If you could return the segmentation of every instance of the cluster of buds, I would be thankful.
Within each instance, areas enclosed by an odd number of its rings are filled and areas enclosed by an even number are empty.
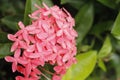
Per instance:
[[[77,37],[77,33],[73,28],[74,24],[75,26],[74,20],[71,16],[64,8],[62,9],[61,9],[57,6],[49,7],[43,3],[43,7],[36,6],[38,9],[31,14],[29,15],[32,20],[32,22],[31,24],[26,26],[21,22],[18,23],[20,30],[13,35],[14,34],[8,34],[8,39],[14,42],[11,48],[11,52],[14,52],[14,56],[6,56],[5,59],[6,61],[11,62],[12,62],[12,70],[13,72],[17,71],[21,73],[22,75],[16,77],[16,80],[39,80],[41,75],[45,76],[40,69],[41,66],[43,69],[46,64],[52,65],[53,69],[52,73],[51,71],[52,79],[53,80],[61,80],[61,76],[65,74],[67,69],[74,63],[76,63],[76,61],[75,57],[77,49],[76,48],[76,43],[75,38]]]

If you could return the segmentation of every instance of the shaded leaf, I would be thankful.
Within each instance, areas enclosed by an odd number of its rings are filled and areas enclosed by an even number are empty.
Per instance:
[[[98,1],[104,5],[110,8],[115,9],[116,7],[116,1],[114,0],[96,0]]]
[[[103,33],[106,31],[111,31],[113,25],[113,21],[103,21],[105,22],[100,22],[94,25],[90,31],[90,33],[98,37]]]
[[[85,80],[90,74],[93,70],[95,66],[97,58],[97,52],[95,51],[90,51],[85,53],[84,53],[77,56],[77,59],[78,63],[73,65],[69,68],[67,72],[64,76],[62,80]]]
[[[86,36],[92,25],[94,16],[93,17],[94,13],[92,12],[94,12],[93,8],[93,4],[87,4],[85,5],[80,9],[78,13],[75,17],[76,23],[76,27],[75,28],[77,31],[78,33],[77,44],[78,48],[84,38]]]
[[[12,55],[12,53],[10,51],[11,43],[6,43],[4,44],[0,43],[0,58],[4,58],[5,56]]]
[[[9,42],[8,38],[7,37],[7,33],[3,32],[0,30],[0,43],[5,43]]]
[[[68,3],[73,7],[76,9],[80,9],[80,7],[84,4],[86,3],[82,0],[61,0],[61,4],[64,4]]]
[[[19,19],[18,20],[19,17],[5,16],[7,17],[2,18],[1,20],[3,24],[4,24],[9,28],[14,31],[17,31],[19,29],[17,23],[17,22]]]
[[[103,45],[98,54],[98,58],[104,58],[108,56],[111,52],[112,51],[112,47],[111,42],[109,36],[107,36],[103,44]]]
[[[118,39],[120,39],[120,11],[114,23],[111,33]]]

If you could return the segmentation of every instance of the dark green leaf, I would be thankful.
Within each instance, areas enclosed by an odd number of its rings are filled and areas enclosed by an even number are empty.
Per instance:
[[[3,32],[0,30],[0,43],[5,43],[9,42],[8,38],[7,37],[7,33]]]
[[[62,80],[85,80],[90,74],[93,70],[95,66],[97,58],[97,52],[95,51],[91,51],[84,53],[77,56],[77,59],[78,63],[74,65],[73,65],[69,68],[67,72],[64,76]]]
[[[92,15],[94,15],[93,4],[87,4],[85,5],[80,9],[78,13],[75,17],[76,23],[75,29],[77,30],[78,34],[77,43],[78,48],[84,38],[87,34],[88,32],[91,28],[93,21],[94,16]]]
[[[107,36],[100,51],[99,50],[98,57],[100,58],[104,58],[108,56],[108,54],[109,56],[112,50],[112,47],[111,42],[109,36]]]
[[[111,32],[117,39],[120,39],[120,11],[114,23],[114,25]]]
[[[104,5],[110,8],[116,9],[114,8],[116,8],[116,4],[115,0],[96,0],[98,1]]]
[[[111,31],[113,25],[113,21],[103,21],[105,22],[101,22],[94,25],[96,26],[93,26],[90,32],[92,34],[98,37],[103,33],[106,31]]]
[[[61,0],[61,4],[64,4],[68,3],[73,7],[77,9],[81,9],[79,8],[84,4],[86,3],[82,0]]]
[[[17,31],[19,29],[17,23],[17,22],[19,19],[18,20],[19,17],[5,16],[7,17],[2,18],[1,20],[3,24],[4,24],[9,28],[14,31]]]
[[[11,43],[7,43],[3,44],[0,43],[0,58],[4,58],[5,56],[12,55],[12,53],[10,51]]]

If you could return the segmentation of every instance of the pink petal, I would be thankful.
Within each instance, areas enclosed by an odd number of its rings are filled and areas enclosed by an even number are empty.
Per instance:
[[[17,41],[15,42],[14,42],[11,48],[11,52],[15,51],[18,47],[18,41]]]
[[[24,75],[28,77],[30,75],[32,68],[32,66],[29,62],[29,64],[27,64],[26,69],[25,67],[26,70],[26,74]]]
[[[42,47],[40,43],[36,43],[36,45],[38,52],[42,52]]]
[[[63,35],[63,31],[62,30],[58,30],[60,31],[57,31],[57,36],[59,36]]]
[[[19,41],[19,47],[25,49],[27,49],[27,44],[23,41]]]
[[[23,35],[22,33],[23,38],[27,43],[28,45],[30,42],[30,40],[29,40],[27,31],[24,30]]]
[[[21,53],[20,49],[17,49],[15,52],[14,56],[15,58],[19,58]]]
[[[20,21],[18,24],[21,29],[24,29],[25,28],[24,24]]]
[[[14,36],[16,37],[20,36],[23,32],[23,30],[19,30]]]
[[[62,61],[65,62],[68,60],[69,60],[70,56],[70,54],[65,54],[63,57]]]
[[[23,64],[21,65],[26,64],[28,63],[28,61],[21,58],[20,57],[17,61],[19,62],[17,63]]]
[[[27,52],[33,52],[35,49],[35,45],[29,45],[27,49]]]
[[[7,62],[14,62],[16,60],[14,58],[10,56],[6,56],[5,59]]]
[[[58,20],[56,20],[56,22],[59,28],[62,28],[63,26],[63,22],[62,22]]]
[[[44,3],[42,3],[44,7],[48,10],[49,10],[49,7]]]
[[[50,26],[46,21],[42,21],[42,28],[46,31],[44,32],[48,32],[50,27]]]
[[[53,75],[52,80],[61,80],[61,77],[56,75]]]
[[[34,53],[32,54],[31,54],[27,57],[34,58],[39,58],[40,57],[40,53]]]
[[[47,38],[48,36],[48,34],[46,33],[41,33],[37,34],[37,36],[39,39],[43,39],[42,40]]]
[[[14,35],[10,34],[8,34],[8,39],[12,41],[15,41],[16,39]]]
[[[12,65],[12,70],[14,73],[17,69],[17,62],[13,62]]]

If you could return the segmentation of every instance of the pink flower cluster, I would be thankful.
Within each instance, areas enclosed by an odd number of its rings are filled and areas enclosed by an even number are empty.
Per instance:
[[[61,80],[61,77],[71,65],[72,64],[76,62],[76,60],[74,56],[76,55],[76,43],[75,39],[77,36],[77,35],[76,31],[73,29],[74,23],[75,25],[74,20],[71,16],[65,9],[61,9],[57,6],[49,7],[43,3],[44,7],[45,8],[42,8],[38,6],[36,6],[38,9],[30,15],[29,15],[32,20],[32,24],[26,26],[21,22],[18,23],[20,30],[13,35],[12,34],[8,34],[8,39],[14,42],[11,48],[11,52],[14,52],[14,56],[6,56],[5,59],[6,61],[11,62],[12,62],[12,70],[13,72],[17,71],[21,73],[24,76],[18,76],[17,75],[16,80],[36,80],[40,79],[40,75],[42,75],[42,73],[39,69],[39,66],[44,67],[45,64],[49,64],[53,66],[54,73],[52,79],[53,80]]]

